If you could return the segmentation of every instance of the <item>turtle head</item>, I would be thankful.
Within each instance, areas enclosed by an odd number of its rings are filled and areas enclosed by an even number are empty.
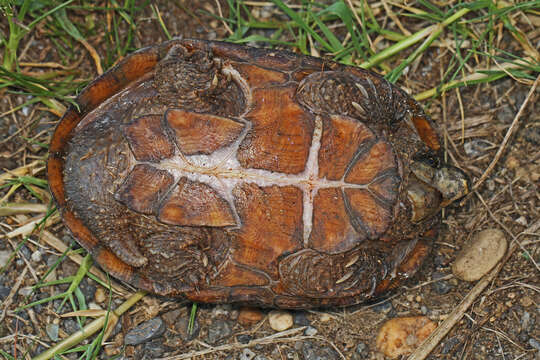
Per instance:
[[[467,194],[470,190],[470,181],[467,175],[463,171],[458,168],[445,163],[438,157],[422,153],[414,155],[410,167],[411,171],[414,175],[407,190],[407,197],[411,206],[412,212],[412,222],[418,222],[434,214],[442,207],[444,207]]]

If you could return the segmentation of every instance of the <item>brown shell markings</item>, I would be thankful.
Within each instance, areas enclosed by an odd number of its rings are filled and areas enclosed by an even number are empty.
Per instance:
[[[378,295],[415,271],[426,254],[424,242],[416,240],[434,227],[437,219],[413,225],[399,206],[410,171],[408,161],[412,152],[438,150],[438,139],[428,119],[408,96],[371,72],[292,54],[223,43],[192,40],[175,40],[137,52],[91,84],[79,97],[80,113],[71,108],[60,122],[51,143],[48,170],[51,189],[65,222],[75,237],[113,275],[143,289],[162,294],[177,295],[204,302],[242,302],[290,308],[354,304]],[[409,136],[394,138],[392,134],[398,131]]]

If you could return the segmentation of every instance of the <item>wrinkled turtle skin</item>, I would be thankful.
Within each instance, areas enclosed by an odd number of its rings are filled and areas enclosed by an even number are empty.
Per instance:
[[[78,107],[71,107],[59,122],[51,142],[48,169],[49,186],[65,223],[73,235],[105,270],[134,286],[160,295],[179,296],[198,302],[236,302],[280,308],[302,308],[351,305],[377,297],[412,275],[429,252],[440,218],[440,208],[466,193],[468,188],[464,173],[441,162],[440,142],[431,121],[413,99],[374,72],[288,52],[251,48],[227,43],[178,39],[137,51],[90,84],[76,99]]]

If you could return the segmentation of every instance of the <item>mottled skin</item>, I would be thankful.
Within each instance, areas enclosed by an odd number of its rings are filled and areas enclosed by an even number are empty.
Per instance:
[[[70,108],[61,120],[51,141],[48,173],[51,190],[67,227],[103,268],[132,285],[161,295],[182,296],[198,302],[238,302],[285,308],[303,308],[354,304],[377,297],[414,273],[428,253],[440,219],[439,208],[467,192],[467,181],[460,171],[440,162],[440,144],[431,122],[414,100],[375,73],[315,58],[224,43],[195,40],[174,40],[136,52],[89,85],[76,99],[80,109]]]

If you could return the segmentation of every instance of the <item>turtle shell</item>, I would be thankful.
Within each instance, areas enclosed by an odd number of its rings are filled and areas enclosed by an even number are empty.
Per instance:
[[[175,40],[137,51],[90,84],[76,99],[78,106],[70,108],[59,122],[51,142],[48,169],[50,188],[64,221],[78,242],[85,247],[102,267],[116,277],[138,287],[161,295],[182,296],[197,302],[239,302],[286,308],[299,308],[356,304],[380,295],[414,273],[426,255],[439,218],[436,214],[421,221],[412,221],[405,191],[411,179],[410,159],[419,151],[438,157],[439,140],[428,117],[408,95],[373,72],[293,53],[198,40]]]

